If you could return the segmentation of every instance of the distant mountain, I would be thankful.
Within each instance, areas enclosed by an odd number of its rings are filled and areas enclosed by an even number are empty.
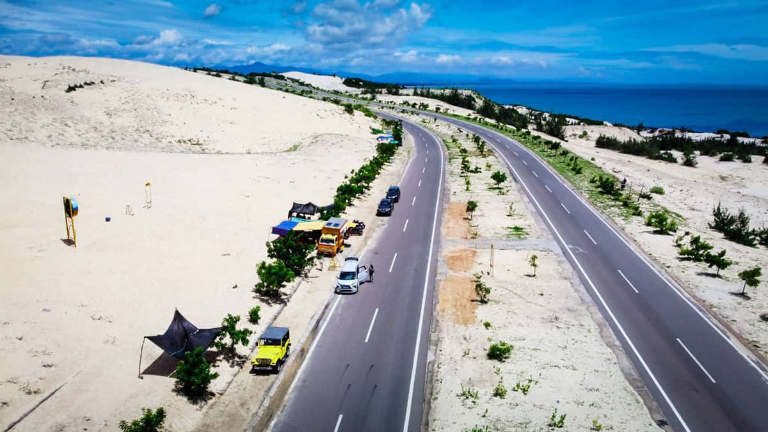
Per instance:
[[[252,73],[280,73],[294,71],[312,74],[325,75],[336,75],[347,78],[361,78],[366,80],[384,83],[418,86],[424,85],[451,86],[456,86],[468,84],[501,84],[517,82],[513,80],[469,75],[448,75],[402,72],[389,73],[376,76],[358,73],[341,71],[332,71],[301,67],[290,66],[269,65],[259,62],[246,65],[227,66],[223,65],[213,66],[214,69],[224,69],[245,74]]]

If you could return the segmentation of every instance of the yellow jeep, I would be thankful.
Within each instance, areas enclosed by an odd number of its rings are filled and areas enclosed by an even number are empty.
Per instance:
[[[280,373],[279,372],[290,354],[290,336],[289,329],[284,327],[268,327],[258,339],[258,349],[256,354],[252,361],[252,370],[268,370]]]

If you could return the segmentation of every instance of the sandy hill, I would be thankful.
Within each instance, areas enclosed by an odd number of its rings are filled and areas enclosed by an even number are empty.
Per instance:
[[[201,328],[217,326],[226,314],[246,316],[250,308],[260,304],[264,323],[279,307],[259,303],[251,291],[257,280],[255,265],[265,259],[270,227],[284,219],[293,201],[329,204],[344,175],[375,154],[375,141],[368,128],[377,124],[359,113],[348,115],[338,106],[245,84],[150,64],[94,58],[38,58],[0,57],[0,200],[8,205],[0,217],[0,430],[33,410],[14,430],[117,430],[117,421],[138,417],[141,408],[163,406],[169,411],[169,430],[191,430],[204,412],[173,392],[173,364],[163,363],[162,351],[148,342],[143,351],[144,380],[136,378],[142,337],[164,332],[176,308]],[[76,219],[78,248],[67,245],[62,206],[62,195],[76,197],[81,210]],[[220,391],[237,369],[220,360],[215,370],[221,374],[211,387]],[[152,206],[145,208],[145,182],[151,182]],[[88,81],[96,83],[66,94],[67,86]],[[199,154],[218,151],[238,154]],[[257,333],[264,327],[248,325]]]
[[[27,143],[44,143],[49,146],[167,151],[172,152],[277,152],[308,141],[314,135],[327,133],[353,135],[367,133],[365,124],[344,113],[341,108],[310,99],[167,67],[144,63],[110,59],[66,57],[33,58],[0,56],[0,141]],[[88,82],[95,84],[67,93],[67,87]]]

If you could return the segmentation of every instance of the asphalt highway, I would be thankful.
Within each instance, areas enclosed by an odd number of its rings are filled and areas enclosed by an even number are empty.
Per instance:
[[[609,221],[580,196],[543,161],[521,144],[499,133],[472,123],[429,112],[419,112],[423,116],[437,118],[454,124],[483,138],[503,160],[562,249],[672,427],[678,431],[768,431],[768,369],[731,334],[694,301],[662,270],[649,259]],[[321,92],[314,92],[318,97],[347,98]],[[373,107],[392,108],[392,106],[370,103]]]
[[[768,431],[768,370],[736,339],[647,258],[604,217],[582,198],[543,161],[521,144],[495,131],[453,118],[427,113],[421,115],[440,118],[480,136],[499,154],[548,227],[599,308],[673,428],[679,431]]]
[[[286,398],[286,403],[273,426],[274,431],[338,432],[381,431],[419,431],[421,427],[424,388],[437,254],[439,246],[445,160],[442,143],[428,131],[412,123],[404,121],[404,130],[414,138],[415,151],[400,182],[401,196],[392,216],[388,217],[376,244],[361,257],[361,266],[373,264],[376,269],[373,282],[363,284],[355,295],[337,295],[321,325],[319,332]],[[357,251],[347,251],[345,256],[354,256]],[[380,192],[382,198],[386,192],[384,187]]]

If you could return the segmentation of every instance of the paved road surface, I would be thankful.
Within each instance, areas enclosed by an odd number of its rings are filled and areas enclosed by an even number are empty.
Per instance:
[[[563,250],[673,428],[679,431],[768,431],[768,369],[663,272],[625,238],[614,225],[599,214],[551,170],[548,165],[515,141],[488,129],[463,121],[433,113],[421,112],[425,116],[433,117],[450,122],[479,135],[493,147],[506,163]],[[318,96],[340,97],[319,92]]]
[[[402,195],[375,246],[367,251],[361,261],[362,266],[372,263],[376,270],[373,282],[361,285],[359,294],[337,297],[332,303],[329,315],[321,322],[320,332],[286,399],[286,403],[272,430],[281,432],[298,431],[314,432],[333,431],[419,431],[421,425],[429,326],[432,314],[433,287],[441,223],[444,165],[443,144],[425,129],[405,121],[403,129],[414,138],[415,152],[400,184]],[[384,196],[386,189],[374,192]]]
[[[497,151],[548,226],[621,343],[646,384],[675,430],[684,431],[768,431],[768,375],[765,366],[758,362],[748,351],[643,255],[609,222],[602,217],[551,170],[548,165],[519,143],[491,130],[451,118],[429,114],[423,114],[448,121],[479,135]]]

